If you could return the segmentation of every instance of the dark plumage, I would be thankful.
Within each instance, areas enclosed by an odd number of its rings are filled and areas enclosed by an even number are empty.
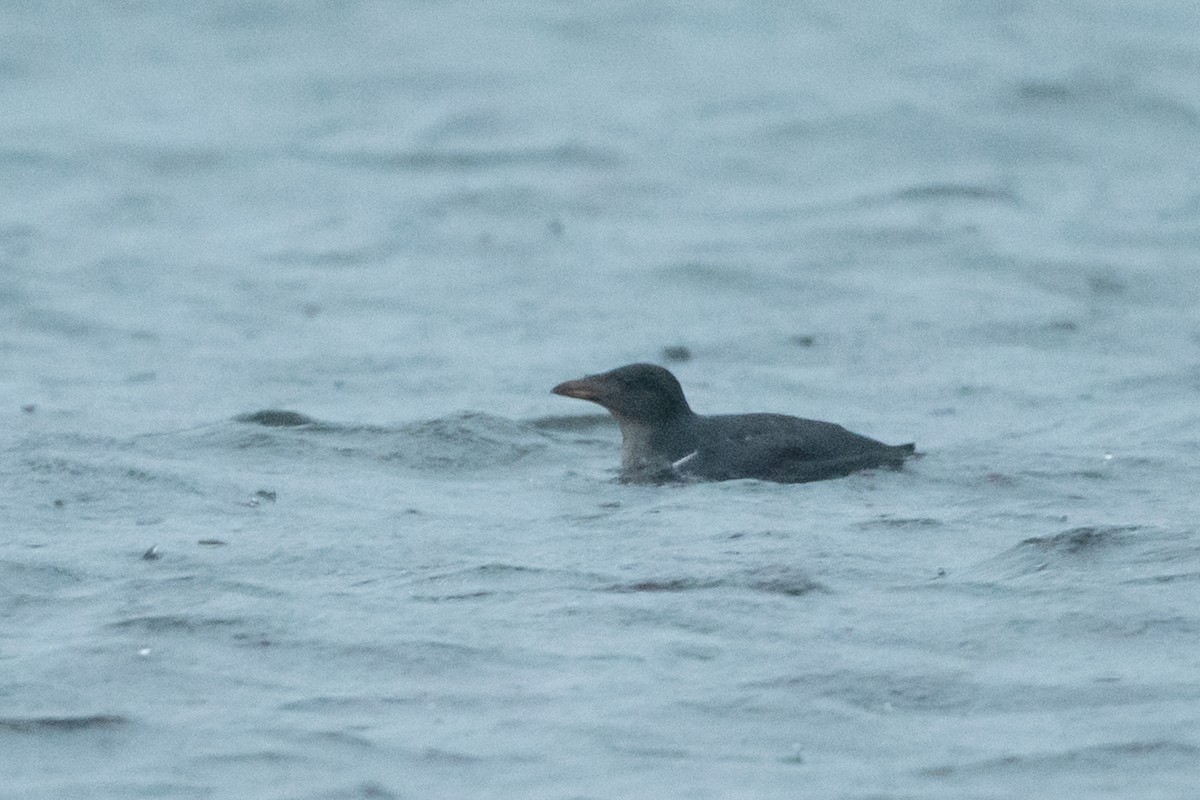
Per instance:
[[[752,478],[785,483],[796,483],[841,477],[859,470],[885,466],[897,468],[916,450],[913,444],[891,446],[849,431],[836,424],[768,413],[701,416],[690,409],[677,378],[664,368],[649,364],[633,364],[557,385],[552,393],[598,403],[613,414],[622,432],[622,479],[631,482],[658,482],[674,479],[722,480]]]

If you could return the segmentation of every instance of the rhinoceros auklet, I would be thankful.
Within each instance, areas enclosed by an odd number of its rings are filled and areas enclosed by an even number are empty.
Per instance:
[[[915,444],[889,445],[854,433],[832,423],[768,413],[701,416],[692,411],[675,376],[662,366],[638,363],[559,384],[551,390],[555,394],[592,401],[606,408],[617,420],[622,434],[622,480],[635,483],[654,483],[680,479],[723,480],[750,478],[786,483],[797,483],[841,477],[860,470],[879,467],[899,467],[915,450]]]

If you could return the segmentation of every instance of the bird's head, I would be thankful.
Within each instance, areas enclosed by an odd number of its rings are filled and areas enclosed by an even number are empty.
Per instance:
[[[624,366],[602,373],[562,383],[552,389],[555,394],[595,402],[610,411],[618,420],[652,425],[667,423],[678,417],[692,414],[677,378],[665,368],[653,364],[639,363]]]

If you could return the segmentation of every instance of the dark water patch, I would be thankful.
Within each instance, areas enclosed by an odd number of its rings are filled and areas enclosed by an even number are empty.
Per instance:
[[[973,683],[951,674],[907,675],[890,672],[845,671],[841,672],[809,673],[747,683],[745,689],[784,689],[788,691],[804,691],[842,702],[854,707],[873,712],[901,710],[915,712],[937,712],[958,711],[968,708],[976,699],[979,690]]]
[[[693,356],[691,349],[684,345],[672,345],[662,348],[660,354],[664,361],[675,363],[685,363],[691,361]]]
[[[1127,585],[1153,585],[1177,583],[1181,583],[1186,584],[1200,582],[1200,571],[1191,571],[1189,572],[1171,573],[1130,579],[1122,582]]]
[[[112,782],[93,779],[90,774],[81,773],[81,779],[78,784],[67,787],[60,787],[53,796],[57,800],[61,798],[121,798],[121,800],[134,800],[139,797],[154,800],[193,798],[197,800],[210,800],[213,795],[211,786],[200,783],[176,783],[160,780],[155,777],[149,777],[143,780],[133,779]]]
[[[77,461],[59,457],[30,457],[25,460],[25,465],[29,473],[65,476],[77,478],[98,472],[94,466]]]
[[[1133,538],[1128,534],[1140,530],[1140,526],[1117,526],[1113,527],[1079,527],[1048,537],[1033,537],[1023,540],[1017,549],[1028,548],[1041,553],[1054,553],[1072,555],[1095,552],[1128,543]]]
[[[481,763],[485,760],[480,757],[459,751],[454,751],[441,748],[429,747],[420,751],[419,757],[420,761],[452,765],[460,765]]]
[[[82,573],[59,565],[30,563],[5,559],[0,561],[0,591],[6,595],[22,590],[52,591],[55,589],[79,584],[85,577]]]
[[[38,331],[52,336],[75,340],[82,343],[91,343],[107,341],[117,338],[124,338],[120,331],[106,324],[75,314],[58,310],[33,307],[22,309],[18,317],[19,325],[27,331]]]
[[[796,597],[812,593],[823,593],[829,591],[826,587],[813,579],[806,573],[791,567],[780,565],[774,565],[746,571],[735,577],[735,585],[741,585],[760,592]]]
[[[919,774],[931,777],[992,776],[1029,772],[1041,774],[1063,770],[1076,771],[1082,769],[1102,771],[1180,767],[1194,767],[1200,757],[1200,747],[1186,743],[1168,740],[1152,740],[1092,746],[1058,752],[1008,756],[962,765],[946,765],[919,770]]]
[[[141,384],[151,383],[158,379],[156,371],[144,371],[142,372],[137,372],[126,375],[123,381],[125,385],[134,386]]]
[[[266,261],[277,264],[306,266],[320,268],[337,268],[356,267],[380,263],[386,260],[392,252],[391,248],[370,246],[355,248],[331,248],[319,250],[292,248],[276,251],[265,256]],[[316,316],[320,307],[310,306],[305,309],[307,316]]]
[[[1014,92],[1017,99],[1030,104],[1060,104],[1075,99],[1079,93],[1077,89],[1065,83],[1042,81],[1023,81],[1015,87]]]
[[[434,640],[414,640],[403,643],[400,653],[393,653],[392,658],[398,667],[412,669],[443,670],[496,662],[504,660],[500,651],[494,648],[477,647],[453,642]]]
[[[23,259],[31,253],[38,238],[38,230],[32,226],[25,224],[0,224],[0,263],[16,261]],[[6,287],[6,295],[0,295],[5,301],[19,297],[16,293],[9,294]]]
[[[71,716],[9,717],[0,717],[0,732],[8,732],[26,734],[55,733],[71,733],[85,731],[113,729],[128,725],[131,721],[127,717],[110,714],[93,714],[95,715]]]
[[[499,593],[488,590],[478,590],[469,592],[440,594],[415,594],[410,597],[411,600],[422,602],[433,602],[437,603],[444,602],[467,601],[481,600],[494,597]]]
[[[151,615],[134,617],[109,623],[107,627],[119,630],[128,630],[140,633],[151,634],[178,633],[193,634],[216,630],[224,630],[245,624],[246,620],[235,618],[207,618],[169,614],[167,615]]]
[[[209,445],[224,449],[276,451],[280,457],[315,458],[332,455],[359,458],[423,470],[470,470],[514,463],[549,445],[549,438],[534,425],[478,412],[467,412],[391,427],[367,425],[348,425],[317,420],[300,412],[276,409],[268,409],[234,417],[235,427],[207,426],[200,435]],[[256,502],[270,501],[270,497],[259,493],[252,499]]]
[[[345,442],[350,440],[337,440],[338,435],[348,436],[350,431],[326,423],[319,422],[297,426],[253,427],[248,426],[207,432],[200,437],[204,446],[219,450],[244,451],[262,451],[280,459],[319,459],[329,455],[359,456],[370,448],[347,446]],[[261,504],[265,498],[251,494],[244,504],[251,506]],[[332,434],[336,437],[331,444],[330,440],[317,438],[319,434]]]
[[[991,322],[974,328],[972,332],[984,341],[1009,346],[1017,345],[1037,349],[1058,349],[1087,340],[1081,335],[1091,333],[1079,320],[1064,317],[1016,322],[1004,321]]]
[[[303,797],[310,797],[314,800],[397,800],[405,796],[394,792],[393,792],[381,783],[368,781],[358,783],[346,788],[334,789]]]
[[[58,174],[78,176],[79,172],[86,169],[88,165],[85,159],[56,150],[54,151],[24,146],[0,147],[0,165],[9,168],[28,168],[52,170]]]
[[[1130,638],[1164,636],[1176,641],[1195,639],[1200,632],[1200,618],[1178,615],[1165,615],[1163,616],[1139,616],[1132,618],[1115,620],[1107,617],[1093,620],[1084,629],[1098,635]]]
[[[210,764],[239,766],[250,765],[278,765],[282,766],[303,764],[309,761],[308,757],[279,750],[259,750],[250,752],[232,753],[219,753],[202,755],[194,757],[193,761],[198,764]]]
[[[122,146],[101,154],[117,161],[133,164],[155,175],[166,177],[195,177],[199,174],[223,171],[257,159],[261,155],[256,153],[241,153],[226,147],[152,146]]]
[[[395,705],[410,705],[412,700],[369,696],[335,696],[324,695],[285,702],[279,706],[280,710],[295,712],[313,713],[322,715],[346,711],[352,712],[357,715],[362,713],[383,710]]]
[[[500,595],[523,595],[536,591],[557,591],[562,589],[593,585],[603,579],[598,576],[566,570],[556,570],[501,563],[489,563],[426,576],[413,580],[409,586],[417,590],[410,596],[414,601],[435,602],[479,600]]]
[[[1131,683],[1117,679],[1049,685],[1009,683],[979,687],[974,710],[984,713],[1023,713],[1052,711],[1069,712],[1073,710],[1110,708],[1168,702],[1194,702],[1200,698],[1200,686],[1180,683],[1162,684]]]
[[[233,421],[242,423],[259,425],[267,427],[289,427],[316,426],[320,424],[314,419],[296,411],[277,409],[267,409],[236,416]]]
[[[1044,573],[1051,575],[1064,572],[1077,572],[1082,570],[1103,574],[1103,565],[1110,559],[1132,557],[1134,547],[1145,538],[1134,534],[1143,529],[1139,526],[1102,526],[1098,527],[1078,527],[1051,536],[1027,538],[1015,546],[966,570],[960,577],[969,579],[1008,580]]]
[[[1188,369],[1173,370],[1168,372],[1151,372],[1140,374],[1128,374],[1099,385],[1106,391],[1131,396],[1130,402],[1142,402],[1141,398],[1151,394],[1167,397],[1183,397],[1200,394],[1200,367],[1194,366]],[[1189,440],[1194,441],[1200,434],[1200,418],[1193,417],[1170,431],[1170,438],[1182,443]],[[1154,465],[1164,471],[1178,468],[1167,463],[1141,459],[1139,463]],[[1200,344],[1200,333],[1195,337]]]
[[[456,108],[447,110],[425,125],[420,138],[427,143],[452,145],[456,142],[493,140],[504,135],[508,123],[504,118],[501,110],[493,108]]]
[[[774,565],[739,572],[724,576],[650,578],[601,586],[602,591],[620,593],[672,593],[714,589],[722,587],[748,589],[759,592],[795,597],[828,590],[804,572],[788,566]]]
[[[550,13],[542,12],[538,22],[564,41],[571,43],[585,43],[590,48],[601,42],[610,47],[618,46],[613,41],[625,43],[629,35],[635,32],[640,35],[661,30],[670,13],[670,7],[653,4],[587,4],[576,8],[571,6],[569,13],[563,13],[564,6],[533,6],[554,11]]]
[[[1112,474],[1111,470],[1105,469],[1088,469],[1084,470],[1079,470],[1069,473],[1069,476],[1091,480],[1107,480],[1111,478]]]
[[[893,517],[889,515],[882,515],[877,518],[858,523],[859,528],[868,529],[872,528],[893,529],[916,529],[940,527],[945,524],[942,520],[929,517]]]
[[[656,272],[663,282],[674,288],[689,286],[712,291],[737,291],[746,292],[797,291],[798,282],[787,274],[759,271],[735,264],[728,264],[717,261],[686,261],[679,263],[668,264],[658,268]]]
[[[422,207],[428,216],[441,219],[451,214],[480,214],[493,221],[500,219],[526,220],[532,217],[545,221],[544,231],[556,239],[566,231],[562,220],[554,215],[564,211],[561,199],[529,186],[502,186],[467,190],[461,189],[447,194]]]
[[[937,712],[960,711],[969,707],[976,696],[974,687],[949,676],[910,676],[885,675],[875,677],[863,675],[861,680],[842,686],[838,690],[827,695],[841,700],[853,706],[872,711],[902,710],[916,712]]]
[[[197,496],[205,494],[203,488],[192,479],[150,467],[142,463],[128,463],[127,456],[115,457],[112,451],[126,447],[124,443],[107,440],[97,440],[93,442],[80,442],[79,447],[88,449],[103,461],[96,463],[58,456],[32,455],[25,458],[23,463],[32,481],[60,495],[53,500],[55,508],[66,508],[75,503],[90,503],[115,500],[126,504],[143,506],[160,493]],[[143,521],[153,517],[138,517]]]
[[[877,248],[881,250],[905,250],[943,244],[947,234],[944,230],[923,225],[911,225],[861,224],[845,230],[844,237],[849,240],[856,240],[871,248]]]
[[[996,187],[976,184],[954,183],[934,183],[910,187],[897,191],[894,196],[898,199],[919,201],[930,200],[983,200],[998,201],[1017,204],[1019,199],[1009,190]]]
[[[793,534],[791,532],[775,529],[764,529],[766,530],[744,531],[734,531],[724,535],[724,538],[729,541],[735,541],[743,539],[776,540],[780,540],[785,541],[791,539]]]
[[[614,743],[609,743],[607,747],[610,751],[624,755],[632,756],[639,759],[646,759],[672,761],[683,761],[693,757],[694,753],[688,750],[664,746],[645,745]]]
[[[807,673],[746,683],[743,688],[755,690],[772,689],[807,692],[835,699],[869,711],[957,712],[967,716],[979,715],[1054,712],[1066,713],[1087,709],[1131,707],[1157,703],[1189,703],[1200,699],[1200,686],[1179,683],[1161,684],[1126,683],[1118,680],[1046,685],[1015,683],[986,684],[953,673],[905,674],[890,672],[851,671],[847,672]]]
[[[1086,284],[1091,294],[1097,297],[1115,298],[1122,297],[1128,293],[1130,285],[1114,269],[1095,272],[1086,278]]]
[[[930,202],[989,202],[1020,206],[1020,199],[1011,191],[1004,188],[982,184],[948,182],[921,184],[897,190],[890,196],[897,200],[917,203]]]
[[[87,218],[107,227],[143,226],[148,227],[162,224],[174,209],[172,201],[164,195],[148,193],[123,193],[110,198],[101,206],[91,211]],[[131,276],[152,273],[154,268],[143,259],[124,256],[99,259],[93,271],[98,276],[102,276],[107,284],[114,289],[129,290],[134,287]]]
[[[262,34],[269,33],[290,24],[300,21],[301,13],[299,9],[286,3],[262,2],[264,3],[235,3],[219,4],[206,13],[209,23],[224,34],[246,31]]]
[[[662,578],[660,579],[645,579],[616,584],[605,587],[605,591],[621,593],[637,593],[680,592],[701,589],[711,589],[723,585],[722,580],[710,578]]]
[[[280,705],[281,710],[292,712],[309,713],[323,717],[335,716],[344,712],[359,720],[365,715],[377,713],[386,717],[395,713],[394,709],[419,707],[424,708],[436,707],[446,709],[459,709],[470,708],[478,702],[478,697],[471,693],[459,695],[432,689],[423,689],[400,695],[321,695],[289,701]]]
[[[1018,107],[1036,112],[1063,113],[1078,115],[1109,114],[1106,118],[1109,127],[1117,126],[1133,117],[1166,125],[1191,129],[1200,126],[1200,115],[1192,106],[1168,96],[1147,92],[1134,86],[1104,81],[1082,75],[1062,80],[1028,80],[1019,82],[1011,89],[1011,97]]]
[[[418,638],[404,640],[390,639],[383,643],[352,638],[359,632],[347,631],[344,640],[335,640],[331,638],[307,639],[286,638],[270,643],[288,658],[301,658],[328,665],[344,681],[358,675],[376,676],[381,670],[396,674],[445,675],[461,670],[466,670],[510,664],[514,659],[498,648],[474,646],[440,639]],[[518,660],[525,664],[524,654],[519,654]],[[340,682],[334,681],[329,686],[337,686]]]
[[[484,149],[435,149],[400,151],[381,151],[309,152],[304,156],[311,160],[374,171],[383,170],[421,172],[468,172],[515,167],[542,168],[578,168],[594,170],[612,170],[620,167],[623,161],[617,151],[574,143],[548,147],[523,147]]]
[[[26,69],[25,65],[22,61],[12,58],[4,57],[0,59],[0,79],[11,79],[24,77],[26,74]]]

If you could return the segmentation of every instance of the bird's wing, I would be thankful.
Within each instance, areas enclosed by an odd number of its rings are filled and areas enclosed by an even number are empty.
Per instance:
[[[799,482],[829,478],[876,466],[897,464],[903,461],[903,450],[854,433],[837,424],[774,414],[750,414],[708,418],[712,424],[705,439],[706,447],[702,455],[707,472],[728,477],[755,477],[778,481]]]

